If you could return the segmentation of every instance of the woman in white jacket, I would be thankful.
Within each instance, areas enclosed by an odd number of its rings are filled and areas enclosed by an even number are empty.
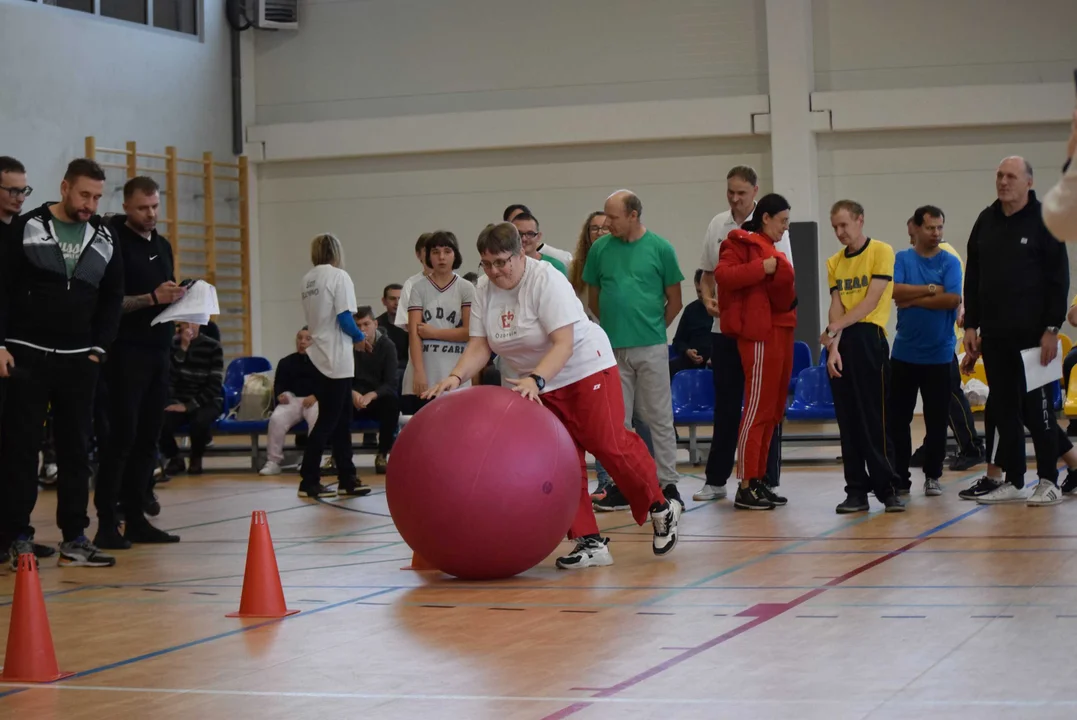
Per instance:
[[[1044,197],[1042,204],[1042,211],[1045,224],[1054,237],[1062,241],[1077,242],[1077,164],[1072,163],[1077,152],[1077,109],[1073,117],[1073,129],[1068,143],[1066,164],[1063,169],[1063,176],[1059,181]]]

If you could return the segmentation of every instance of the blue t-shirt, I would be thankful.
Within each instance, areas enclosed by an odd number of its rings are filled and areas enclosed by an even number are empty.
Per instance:
[[[948,364],[952,361],[956,340],[954,329],[958,309],[945,310],[911,307],[897,310],[897,330],[892,352],[892,358],[915,364]],[[895,254],[894,284],[927,285],[934,284],[938,286],[938,291],[960,295],[962,291],[962,277],[960,261],[950,253],[940,250],[934,257],[926,258],[910,248]]]

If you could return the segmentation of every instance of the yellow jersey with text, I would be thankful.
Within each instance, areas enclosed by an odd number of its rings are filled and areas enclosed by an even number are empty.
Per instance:
[[[872,279],[887,280],[887,285],[877,305],[862,321],[876,324],[885,331],[891,311],[895,254],[891,246],[877,239],[869,238],[856,253],[849,253],[846,247],[827,260],[828,284],[831,293],[837,290],[846,313],[865,299]]]

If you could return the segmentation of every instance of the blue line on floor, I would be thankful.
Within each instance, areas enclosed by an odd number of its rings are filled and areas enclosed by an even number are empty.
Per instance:
[[[304,617],[393,592],[399,588],[392,587],[335,603],[303,611],[297,615],[272,619],[244,627],[144,654],[76,673],[63,681],[79,679],[193,647],[205,644],[213,641],[256,630],[291,619]],[[19,688],[0,693],[0,699],[23,692],[33,688]]]

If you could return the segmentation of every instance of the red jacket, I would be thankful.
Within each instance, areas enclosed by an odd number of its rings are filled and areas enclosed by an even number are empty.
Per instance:
[[[734,338],[757,341],[767,340],[773,327],[796,327],[796,300],[794,268],[769,238],[762,234],[735,228],[720,245],[719,262],[714,272],[722,333]],[[774,256],[778,262],[776,272],[768,277],[763,266],[763,260]]]

